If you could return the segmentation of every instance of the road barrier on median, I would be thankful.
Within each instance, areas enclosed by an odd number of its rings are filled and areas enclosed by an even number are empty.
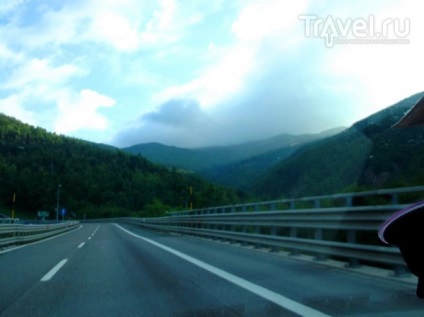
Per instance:
[[[39,224],[35,225],[31,224],[24,224],[12,223],[0,224],[0,249],[7,246],[22,244],[32,242],[50,237],[55,235],[60,234],[73,229],[79,226],[79,221],[65,221],[67,222],[44,224]]]
[[[385,245],[378,239],[377,232],[381,224],[393,213],[416,201],[424,199],[424,186],[412,187],[309,197],[224,206],[182,211],[169,213],[167,216],[154,218],[116,218],[102,221],[130,222],[147,228],[182,234],[252,245],[259,247],[267,247],[274,251],[283,250],[289,251],[291,255],[305,254],[314,255],[317,260],[325,261],[328,257],[347,260],[350,267],[358,267],[362,263],[393,268],[396,275],[402,275],[408,272],[398,248]]]

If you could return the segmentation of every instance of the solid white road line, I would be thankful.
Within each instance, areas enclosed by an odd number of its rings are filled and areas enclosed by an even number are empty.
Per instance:
[[[138,235],[131,232],[117,224],[114,224],[119,228],[128,234],[151,244],[175,255],[203,269],[251,292],[276,304],[301,316],[316,317],[329,317],[329,316],[319,311],[292,300],[279,294],[227,272],[176,250],[156,242],[152,240]]]
[[[68,260],[69,259],[64,259],[61,261],[54,267],[43,277],[42,276],[41,282],[45,282],[50,280],[62,267]]]
[[[82,248],[84,246],[85,242],[82,242],[78,247],[78,248]]]

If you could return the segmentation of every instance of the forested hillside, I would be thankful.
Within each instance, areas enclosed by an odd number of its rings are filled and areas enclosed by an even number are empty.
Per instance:
[[[334,135],[344,130],[346,128],[340,127],[327,130],[320,133],[295,135],[284,133],[268,139],[224,146],[218,146],[190,149],[181,148],[155,143],[138,144],[124,149],[123,150],[133,154],[140,154],[152,161],[161,164],[171,167],[175,167],[187,171],[194,172],[215,183],[240,190],[245,190],[249,188],[252,182],[263,174],[263,172],[293,153],[297,149],[306,144],[318,140]]]
[[[424,94],[420,93],[403,100],[398,103],[354,124],[351,128],[335,136],[302,148],[272,169],[252,185],[252,189],[255,194],[274,198],[286,196],[293,197],[334,193],[349,190],[407,186],[422,185],[424,180],[424,128],[406,128],[400,129],[392,127]]]
[[[35,215],[38,210],[47,210],[53,216],[57,203],[58,186],[61,185],[60,194],[60,207],[68,210],[68,216],[72,213],[81,218],[85,215],[89,217],[127,216],[132,215],[147,216],[165,212],[170,209],[187,208],[191,201],[194,207],[226,204],[237,201],[237,197],[232,191],[213,185],[194,176],[180,174],[173,170],[153,164],[139,155],[134,155],[115,149],[76,139],[49,133],[43,129],[36,128],[4,115],[0,114],[0,212],[9,213],[13,207],[18,212],[31,212]],[[193,187],[192,195],[189,194],[189,187]],[[12,201],[15,193],[16,201]]]
[[[259,155],[243,160],[218,166],[205,170],[201,171],[202,176],[215,183],[241,190],[248,191],[254,181],[261,177],[268,169],[282,161],[306,144],[295,144],[293,145]]]

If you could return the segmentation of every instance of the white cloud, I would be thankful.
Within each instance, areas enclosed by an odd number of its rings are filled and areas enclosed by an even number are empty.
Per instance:
[[[105,12],[96,15],[86,37],[96,41],[103,41],[109,44],[119,51],[131,51],[135,50],[139,47],[140,41],[137,30],[137,26],[132,26],[130,21],[123,16],[112,12]]]
[[[3,1],[0,7],[0,15],[7,14],[8,14],[15,9],[24,3],[24,0],[9,0],[7,1]]]
[[[27,110],[22,107],[22,97],[16,94],[12,94],[5,98],[0,100],[0,112],[13,117],[18,118],[22,121],[29,124],[36,125],[36,120],[33,112]]]
[[[93,12],[93,15],[85,16],[84,19],[90,20],[86,27],[85,31],[79,39],[74,40],[79,41],[83,40],[89,42],[104,44],[120,52],[128,52],[133,51],[139,48],[140,42],[138,34],[138,25],[123,14],[114,12],[110,10],[103,10],[99,12]]]
[[[171,86],[153,97],[154,102],[161,104],[168,100],[177,98],[188,99],[195,99],[200,101],[202,107],[206,108],[211,107],[231,96],[243,87],[244,78],[252,68],[255,53],[242,47],[235,47],[227,51],[218,64],[205,70],[199,77],[188,83],[181,85]]]
[[[45,59],[32,58],[22,63],[12,71],[9,79],[5,83],[0,85],[0,87],[8,89],[21,88],[26,85],[33,84],[38,85],[42,83],[47,85],[56,86],[67,81],[72,77],[84,74],[84,71],[72,64],[66,64],[55,67],[50,65],[51,64],[49,60]]]
[[[80,3],[76,2],[70,2],[64,5],[60,9],[47,7],[30,6],[37,16],[33,25],[21,25],[20,13],[25,7],[17,7],[15,14],[16,18],[11,20],[6,26],[0,27],[0,35],[11,42],[18,43],[26,49],[33,50],[46,47],[47,45],[58,46],[70,44],[79,44],[84,42],[103,43],[119,51],[133,51],[139,47],[139,22],[142,5],[137,1],[130,0],[97,2],[93,0]]]
[[[145,45],[152,45],[157,44],[161,42],[172,42],[176,40],[175,33],[174,21],[177,9],[177,5],[175,0],[158,0],[159,6],[159,10],[155,10],[152,17],[147,24],[144,30],[140,33],[140,38],[144,46]]]
[[[266,38],[271,37],[283,41],[284,37],[283,34],[298,24],[298,13],[301,12],[307,8],[308,0],[291,1],[269,0],[267,1],[256,1],[244,8],[237,19],[232,26],[232,30],[239,41],[250,42],[255,42],[256,44]]]
[[[256,69],[260,66],[261,61],[258,55],[263,46],[263,41],[270,39],[277,42],[273,44],[275,48],[284,48],[284,33],[291,33],[293,28],[299,25],[296,12],[306,7],[306,1],[298,1],[294,4],[277,0],[255,1],[243,9],[233,24],[231,30],[234,36],[234,42],[230,46],[223,48],[217,48],[215,43],[210,43],[209,47],[210,51],[214,51],[217,59],[213,66],[207,68],[196,78],[185,84],[172,86],[153,96],[154,103],[160,104],[174,98],[190,98],[198,100],[203,108],[209,108],[223,102],[243,90],[245,83]]]
[[[16,53],[3,43],[0,43],[0,66],[6,67],[10,67],[15,65],[23,61],[24,59],[24,54],[22,53]]]
[[[84,89],[77,94],[73,94],[68,91],[63,91],[58,97],[59,116],[54,125],[54,130],[58,133],[62,133],[64,134],[76,131],[81,129],[102,130],[106,129],[108,125],[108,121],[106,117],[98,112],[100,108],[115,106],[116,100],[89,89]]]
[[[174,25],[177,6],[175,0],[162,0],[157,3],[159,8],[154,10],[150,17],[149,12],[152,7],[151,3],[133,0],[113,1],[101,1],[93,0],[76,5],[68,4],[59,10],[47,10],[42,18],[42,31],[40,35],[33,34],[25,37],[31,45],[37,47],[48,44],[59,45],[66,44],[93,43],[104,44],[119,52],[135,52],[143,46],[157,45],[175,41],[178,37],[179,28]],[[193,18],[186,23],[193,22]]]

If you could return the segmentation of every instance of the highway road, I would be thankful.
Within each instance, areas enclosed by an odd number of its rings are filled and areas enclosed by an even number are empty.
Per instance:
[[[367,276],[279,255],[225,243],[150,231],[128,224],[83,224],[80,228],[51,239],[15,249],[0,251],[0,316],[155,316],[195,317],[218,316],[380,316],[424,316],[424,302],[416,298],[413,285],[406,285],[381,278]]]

